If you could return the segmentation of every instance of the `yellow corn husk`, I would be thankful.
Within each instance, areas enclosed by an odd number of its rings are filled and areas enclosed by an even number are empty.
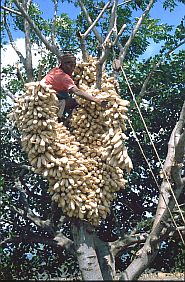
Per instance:
[[[97,203],[95,202],[89,202],[89,205],[94,208],[98,207],[97,206]]]
[[[85,216],[84,213],[83,214],[80,210],[78,214],[79,218],[80,219],[84,219]]]
[[[68,164],[66,163],[70,160],[66,157],[64,157],[60,159],[61,164],[65,164],[63,165]]]
[[[45,152],[45,155],[48,160],[52,162],[55,162],[55,158],[48,152]]]
[[[86,211],[87,210],[91,210],[92,208],[92,206],[88,204],[85,204]]]
[[[31,159],[29,160],[32,166],[35,166],[37,163],[37,157],[32,158],[34,159],[29,158]]]
[[[59,207],[63,207],[61,208],[65,207],[66,204],[64,198],[60,198],[59,201]]]
[[[45,147],[45,141],[42,139],[41,138],[40,145],[41,146]]]
[[[120,153],[122,150],[123,148],[122,141],[121,144],[119,147],[115,148],[113,148],[112,153],[112,155],[116,155]]]
[[[116,144],[121,138],[121,136],[120,132],[117,132],[115,136],[111,139],[111,144]]]
[[[71,185],[73,186],[75,183],[74,179],[70,178],[68,180]]]
[[[123,145],[123,144],[122,140],[119,140],[118,142],[114,144],[114,149],[116,149]]]
[[[37,168],[41,168],[42,162],[41,157],[38,157],[37,164]]]
[[[71,210],[72,209],[74,212],[75,208],[75,203],[72,199],[70,203]]]
[[[85,63],[81,62],[77,67],[78,71],[74,74],[81,90],[88,91],[91,95],[100,97],[108,100],[108,108],[104,109],[100,106],[93,102],[87,101],[79,97],[76,98],[79,104],[78,108],[74,112],[71,119],[72,131],[70,131],[61,123],[57,123],[58,104],[58,100],[56,96],[56,92],[43,82],[35,82],[25,85],[25,92],[24,96],[17,99],[14,114],[13,114],[17,127],[23,134],[22,140],[22,145],[35,172],[48,179],[49,183],[49,191],[52,196],[52,200],[57,202],[66,215],[88,220],[91,224],[98,225],[101,219],[106,217],[110,210],[111,201],[115,198],[115,191],[119,191],[125,184],[123,177],[123,169],[131,170],[132,164],[123,142],[128,137],[123,133],[126,129],[125,121],[127,118],[126,114],[128,110],[129,102],[121,99],[115,90],[116,82],[113,77],[109,78],[105,72],[103,72],[101,90],[95,88],[96,68],[96,59],[90,56],[88,62]]]

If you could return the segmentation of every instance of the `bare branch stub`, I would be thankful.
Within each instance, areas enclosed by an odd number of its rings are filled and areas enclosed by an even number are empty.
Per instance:
[[[85,44],[85,39],[83,37],[83,33],[82,35],[80,31],[77,31],[77,37],[79,38],[80,44],[80,48],[82,52],[82,57],[83,61],[84,61],[86,62],[88,58],[88,54]]]
[[[99,33],[95,27],[95,26],[98,21],[102,16],[106,9],[108,9],[110,5],[110,1],[106,4],[99,14],[97,18],[93,22],[87,10],[82,2],[83,1],[79,1],[80,6],[89,25],[89,27],[85,33],[84,34],[80,34],[80,38],[82,50],[83,55],[84,53],[84,58],[86,58],[85,49],[85,40],[88,35],[91,31],[93,31],[98,42],[98,46],[100,53],[99,60],[98,58],[97,66],[96,87],[100,89],[101,88],[101,84],[102,72],[109,54],[113,45],[111,41],[111,36],[116,26],[117,18],[116,14],[117,12],[117,2],[119,1],[115,0],[112,6],[110,19],[108,31],[106,36],[104,40]]]
[[[129,38],[126,43],[124,47],[122,45],[122,48],[120,50],[119,59],[122,66],[123,60],[124,60],[127,53],[128,49],[131,45],[136,34],[145,18],[151,9],[155,1],[156,0],[150,0],[150,1],[146,9],[139,19]]]
[[[58,4],[58,0],[54,0],[54,14],[53,18],[52,27],[51,40],[53,45],[55,45],[56,44],[55,39],[55,35],[56,31],[55,33],[55,27],[57,16]]]
[[[21,16],[23,15],[19,12],[8,7],[2,5],[1,8],[4,9],[4,10],[17,15]]]
[[[8,24],[6,19],[6,15],[4,14],[3,20],[4,19],[5,28],[7,32],[10,42],[11,45],[13,49],[14,49],[18,56],[20,60],[20,63],[21,61],[26,68],[26,61],[24,57],[21,52],[20,52],[15,44],[14,39],[13,41],[13,37]]]
[[[128,40],[124,46],[120,45],[119,39],[124,30],[125,30],[126,24],[124,23],[121,28],[119,32],[117,32],[117,14],[118,0],[114,0],[112,6],[111,5],[110,19],[106,37],[103,39],[95,27],[96,24],[103,14],[106,9],[110,8],[110,3],[108,2],[106,6],[102,10],[99,15],[94,22],[92,20],[84,4],[80,0],[79,2],[80,6],[89,25],[88,30],[82,35],[81,33],[81,46],[83,46],[83,50],[85,50],[84,46],[86,45],[84,41],[91,30],[93,31],[98,42],[100,54],[97,64],[97,69],[96,86],[99,90],[101,87],[101,80],[103,67],[105,66],[107,58],[111,51],[114,46],[118,45],[119,49],[120,49],[119,58],[115,60],[113,64],[113,68],[115,71],[119,71],[128,50],[128,49],[133,41],[137,32],[146,16],[149,12],[153,5],[154,0],[150,1],[145,11],[139,19]],[[115,38],[112,41],[111,37]]]
[[[21,13],[23,17],[27,20],[30,26],[34,30],[36,34],[45,45],[48,50],[49,50],[59,58],[60,56],[60,52],[57,46],[55,45],[50,44],[47,39],[42,33],[34,22],[28,14],[19,0],[14,0],[14,2],[17,7]]]
[[[109,6],[110,5],[110,1],[106,4],[95,20],[93,22],[89,14],[82,1],[79,1],[80,6],[89,25],[89,27],[85,33],[83,35],[79,30],[77,34],[77,35],[80,41],[80,45],[82,53],[83,60],[86,61],[87,61],[88,55],[88,53],[85,46],[85,41],[90,32],[93,31],[98,42],[101,45],[103,41],[103,39],[95,27],[96,24],[102,16],[105,11]]]
[[[88,32],[88,34],[91,30],[92,29],[95,35],[95,36],[100,43],[102,42],[102,38],[100,34],[97,29],[96,29],[90,16],[85,6],[81,0],[78,1],[78,2],[81,8],[88,23],[91,28]]]

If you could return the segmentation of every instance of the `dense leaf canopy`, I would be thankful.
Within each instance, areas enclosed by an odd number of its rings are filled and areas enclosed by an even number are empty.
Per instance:
[[[179,18],[179,22],[175,27],[166,23],[161,23],[160,19],[153,19],[149,13],[143,22],[127,53],[123,64],[123,68],[129,81],[128,85],[122,72],[118,76],[121,97],[130,101],[129,117],[137,136],[137,141],[131,127],[127,126],[127,143],[128,151],[133,163],[134,169],[127,177],[128,183],[125,189],[118,192],[117,198],[112,205],[112,211],[97,229],[98,236],[105,241],[112,242],[124,235],[130,235],[135,228],[136,233],[145,234],[150,231],[155,215],[158,202],[159,190],[143,155],[138,145],[138,139],[160,187],[162,180],[160,175],[161,167],[157,158],[130,91],[130,86],[137,101],[163,165],[167,152],[170,135],[179,117],[184,98],[184,66],[185,54],[182,46],[184,30],[183,19]],[[2,264],[1,279],[9,280],[14,279],[45,279],[63,276],[69,277],[78,275],[78,265],[73,255],[68,253],[57,245],[53,240],[53,231],[61,231],[71,240],[70,219],[61,224],[59,220],[63,211],[57,207],[53,213],[53,204],[47,190],[48,184],[46,180],[30,171],[28,160],[20,145],[20,134],[17,129],[7,118],[12,106],[10,95],[14,96],[21,95],[24,84],[27,80],[26,70],[20,59],[19,70],[24,81],[19,78],[16,65],[9,65],[2,67],[2,77],[3,81],[1,97],[1,177],[0,181],[2,205]],[[89,26],[83,14],[79,14],[74,21],[59,8],[55,23],[55,40],[60,49],[72,50],[78,55],[80,48],[78,34],[86,31]],[[178,233],[171,238],[164,238],[158,255],[151,266],[157,270],[174,271],[183,271],[183,264],[182,243]],[[128,1],[128,4],[120,5],[117,14],[118,31],[125,22],[127,26],[119,40],[124,47],[137,21],[137,17],[145,10],[149,1]],[[40,64],[33,68],[34,80],[38,78],[40,68],[42,64],[42,77],[53,67],[57,64],[57,57],[49,51],[42,49],[44,44],[32,28],[30,34],[32,44],[37,44],[41,56]],[[22,16],[2,9],[3,26],[2,37],[2,48],[6,47],[6,43],[11,41],[8,35],[8,26],[11,33],[15,30],[20,30],[24,36],[24,20]],[[53,27],[53,18],[43,18],[42,8],[33,0],[27,12],[37,26],[52,44],[50,35]],[[140,242],[122,250],[116,257],[116,270],[123,270],[130,264],[143,242]],[[94,22],[106,1],[84,1],[89,14]],[[87,51],[94,56],[99,56],[99,46],[92,31],[86,40]],[[111,10],[107,9],[97,26],[101,36],[105,37]],[[116,45],[110,52],[106,66],[108,72],[112,73],[112,62],[119,54],[119,49]],[[160,48],[159,53],[146,58],[144,54],[151,42],[158,44]],[[53,229],[36,223],[33,219],[33,214],[44,222],[52,213],[53,221]],[[163,1],[164,9],[173,11],[176,5],[183,5],[178,1],[168,1]],[[18,10],[13,1],[2,1],[4,5],[18,12]],[[143,96],[141,94],[142,86],[150,73],[151,76]],[[173,213],[179,225],[183,224],[176,209]],[[185,200],[185,194],[181,194],[178,204],[183,204]],[[66,1],[71,5],[78,7],[78,1]],[[52,9],[54,1],[47,5]],[[32,216],[28,216],[30,209],[33,212]],[[170,217],[168,224],[172,225]],[[62,6],[64,1],[59,1]],[[153,9],[158,9],[155,5]]]

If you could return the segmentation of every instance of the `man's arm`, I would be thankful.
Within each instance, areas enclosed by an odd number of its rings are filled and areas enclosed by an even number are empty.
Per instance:
[[[81,97],[89,101],[95,102],[96,103],[103,107],[106,107],[107,103],[107,102],[99,98],[93,96],[89,94],[88,93],[81,90],[76,86],[74,86],[68,91],[71,93],[77,94],[76,95]]]

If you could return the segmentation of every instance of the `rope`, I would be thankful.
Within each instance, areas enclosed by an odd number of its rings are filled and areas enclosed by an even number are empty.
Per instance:
[[[159,190],[160,192],[160,187],[154,174],[149,162],[148,161],[144,152],[140,143],[138,139],[135,131],[132,125],[130,120],[128,118],[128,122],[132,130],[137,143],[138,143],[138,145],[142,153],[145,160],[148,165],[150,171]],[[167,208],[174,224],[176,228],[176,229],[178,232],[181,239],[185,246],[185,242],[180,231],[178,226],[177,225],[172,213],[166,202],[166,199],[165,199],[163,194],[161,192],[162,197]]]
[[[163,169],[163,166],[157,151],[155,146],[152,140],[146,124],[141,112],[134,95],[128,80],[124,70],[123,71],[123,67],[121,65],[121,69],[132,96],[135,103],[140,116],[145,128],[148,135],[151,143],[153,147],[159,162],[162,168],[163,173],[170,188],[170,190],[172,194],[178,209],[182,218],[185,224],[185,220],[179,205],[177,201],[176,197],[174,193],[166,173]],[[160,188],[155,176],[147,159],[141,146],[134,130],[132,126],[130,121],[129,120],[129,125],[130,125],[132,129],[137,142],[142,153],[148,165],[152,175],[159,190],[160,192]],[[162,195],[163,199],[169,212],[175,226],[177,230],[178,231],[183,243],[185,244],[185,242],[183,238],[181,233],[179,231],[178,227],[172,214],[167,204],[163,195],[162,193]]]

